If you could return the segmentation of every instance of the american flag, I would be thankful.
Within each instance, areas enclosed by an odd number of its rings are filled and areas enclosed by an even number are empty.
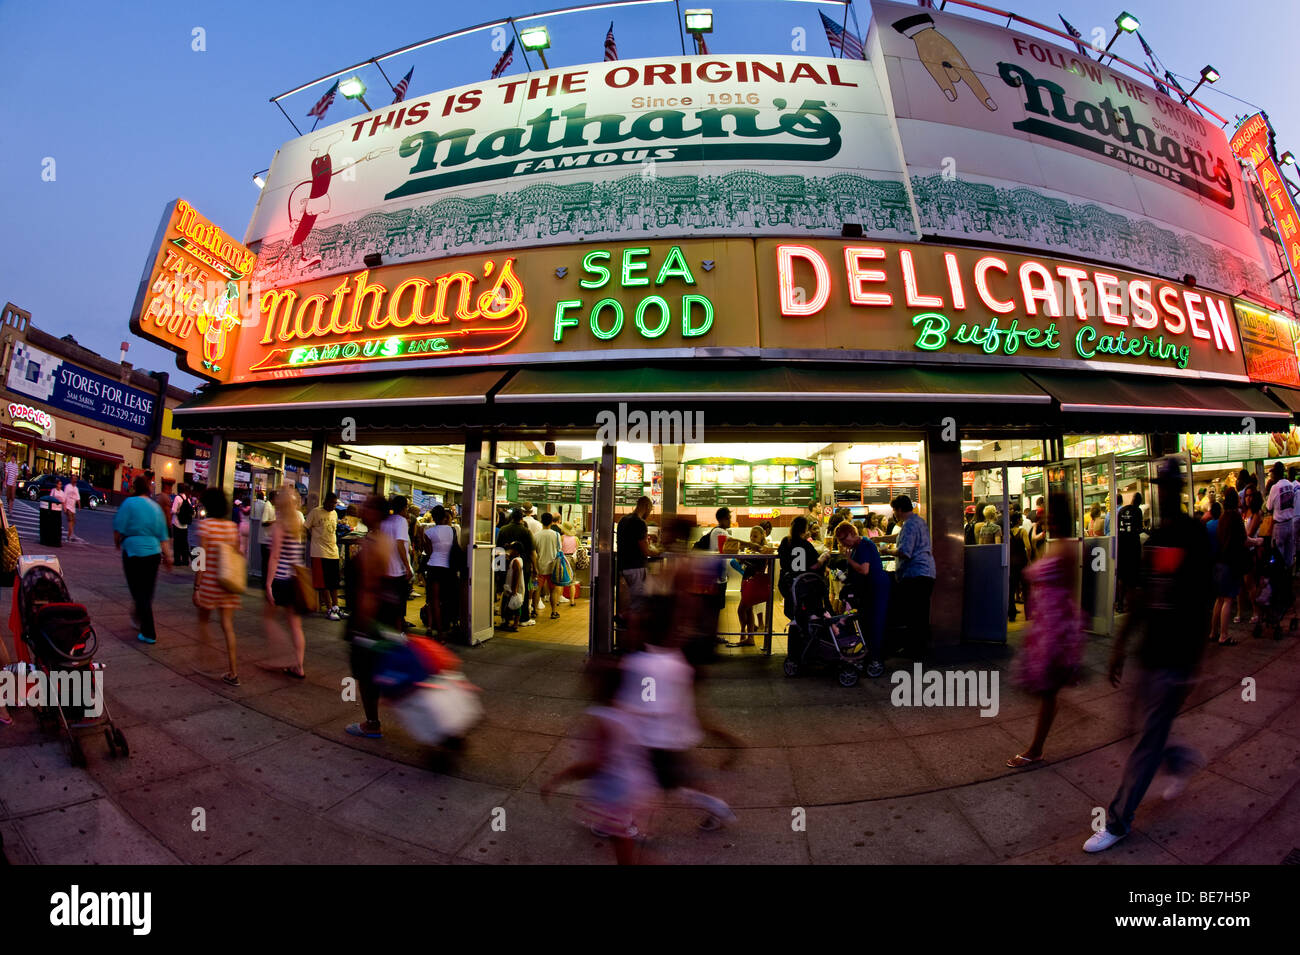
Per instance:
[[[839,50],[843,58],[856,59],[865,59],[865,51],[860,39],[851,32],[842,28],[823,13],[819,12],[829,45],[832,50]]]
[[[1069,35],[1075,40],[1075,44],[1079,53],[1090,58],[1089,50],[1082,42],[1082,33],[1063,17],[1063,15],[1057,14]]]
[[[513,61],[513,50],[515,41],[512,37],[507,47],[497,62],[492,71],[491,78],[498,78],[510,66]]]
[[[618,54],[613,29],[613,22],[612,20],[604,42],[604,60],[609,61],[618,60]]]
[[[332,87],[328,90],[314,106],[307,115],[322,119],[328,109],[332,105],[338,90],[339,82],[336,80]]]
[[[413,74],[413,66],[404,77],[399,82],[394,89],[395,96],[392,102],[395,104],[403,100],[409,87],[410,81]]]

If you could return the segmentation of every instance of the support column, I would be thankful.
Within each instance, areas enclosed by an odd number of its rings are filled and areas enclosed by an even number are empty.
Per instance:
[[[483,442],[481,434],[470,434],[465,445],[460,515],[460,542],[467,555],[467,573],[462,583],[461,596],[462,618],[465,622],[467,639],[471,646],[485,641],[494,635],[495,570],[493,558],[495,543],[495,509],[493,497],[494,484],[485,484],[482,497],[479,492],[480,463],[491,463],[491,449]]]
[[[327,435],[323,432],[319,432],[312,435],[311,453],[309,466],[308,495],[307,506],[309,511],[323,502],[325,493],[332,489],[331,485],[327,484]]]
[[[233,495],[235,488],[235,477],[238,443],[223,434],[213,434],[212,440],[211,456],[209,462],[209,485],[221,489],[228,495]]]
[[[593,585],[593,611],[589,649],[593,655],[612,652],[614,646],[613,609],[616,584],[613,552],[616,460],[616,447],[611,444],[603,445],[597,472],[597,482],[593,521],[593,537],[595,545],[592,561],[595,578]]]
[[[683,447],[679,445],[664,445],[661,450],[662,466],[662,494],[660,507],[663,523],[669,518],[676,515],[679,506],[678,493],[678,476]]]
[[[932,643],[937,647],[955,645],[961,642],[964,583],[964,516],[960,440],[943,440],[941,430],[930,430],[926,439],[929,506],[925,517],[930,528],[937,573],[931,610]]]

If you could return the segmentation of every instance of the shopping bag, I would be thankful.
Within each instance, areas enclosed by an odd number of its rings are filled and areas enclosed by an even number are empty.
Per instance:
[[[318,596],[313,586],[311,570],[305,565],[295,565],[293,569],[294,597],[295,610],[300,616],[318,611]]]
[[[459,674],[444,674],[419,683],[414,691],[389,704],[399,722],[414,739],[425,745],[436,745],[449,738],[464,736],[482,717],[483,709],[478,690]]]

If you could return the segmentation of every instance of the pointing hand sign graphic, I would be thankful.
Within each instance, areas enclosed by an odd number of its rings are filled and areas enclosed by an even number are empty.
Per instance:
[[[914,41],[921,61],[950,102],[957,100],[956,84],[964,82],[989,111],[996,111],[998,107],[961,53],[947,37],[937,31],[932,17],[927,14],[919,14],[896,21],[893,26],[896,30]]]

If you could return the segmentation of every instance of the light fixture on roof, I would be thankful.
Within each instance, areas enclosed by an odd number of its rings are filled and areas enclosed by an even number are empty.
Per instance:
[[[345,98],[359,100],[367,112],[371,109],[365,100],[364,95],[367,89],[362,80],[354,75],[339,82],[338,90]]]
[[[686,31],[691,34],[695,45],[696,54],[701,51],[702,34],[713,32],[713,11],[709,9],[687,9],[683,14]]]
[[[1282,164],[1287,165],[1295,165],[1295,157],[1291,151],[1284,151],[1280,157]]]
[[[1211,65],[1207,64],[1201,71],[1200,78],[1196,84],[1187,95],[1189,99],[1193,97],[1197,91],[1203,84],[1208,83],[1213,84],[1217,82],[1220,77],[1219,72]]]
[[[541,60],[544,68],[549,68],[545,56],[545,50],[550,47],[549,32],[543,24],[522,29],[519,33],[521,44],[526,51],[535,52]]]
[[[253,181],[259,190],[264,188],[266,181],[265,177],[269,173],[269,169],[265,169],[258,172],[253,175]]]
[[[1127,12],[1123,12],[1115,18],[1115,22],[1117,29],[1103,51],[1103,53],[1108,52],[1115,41],[1121,33],[1129,33],[1136,32],[1140,27],[1140,22],[1138,18]]]

